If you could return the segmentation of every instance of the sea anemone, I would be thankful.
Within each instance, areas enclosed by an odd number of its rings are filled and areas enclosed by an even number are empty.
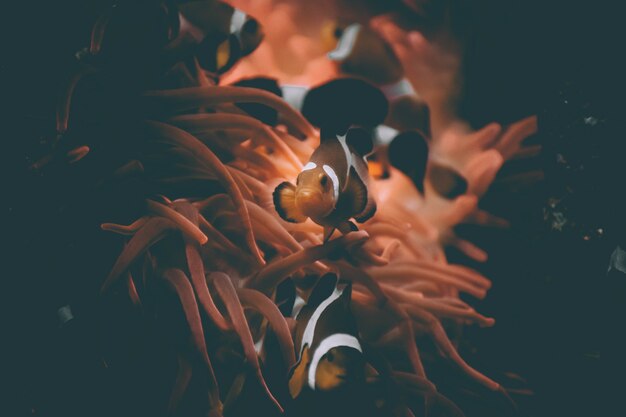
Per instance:
[[[148,178],[155,185],[140,217],[128,225],[104,223],[101,229],[124,236],[125,245],[102,284],[102,296],[122,289],[147,319],[168,310],[159,300],[165,287],[175,294],[187,325],[188,339],[172,341],[177,351],[178,371],[169,400],[170,412],[179,407],[192,380],[199,381],[207,400],[203,407],[211,416],[226,414],[243,395],[247,375],[253,375],[267,398],[281,412],[291,400],[286,394],[287,373],[295,361],[293,335],[294,319],[280,313],[275,291],[282,282],[290,278],[300,292],[310,288],[317,278],[331,271],[353,284],[352,305],[360,335],[367,346],[367,357],[380,378],[403,394],[384,405],[396,415],[421,415],[438,403],[449,415],[458,415],[458,408],[440,394],[428,376],[423,351],[435,346],[427,361],[447,360],[488,390],[505,392],[500,384],[472,367],[459,354],[448,329],[469,325],[492,326],[495,320],[479,313],[461,297],[462,293],[482,300],[492,283],[476,271],[447,261],[444,249],[453,245],[474,261],[486,261],[487,254],[472,243],[455,236],[454,229],[458,224],[502,225],[506,222],[478,208],[478,199],[486,192],[504,162],[519,153],[523,139],[537,131],[536,118],[530,117],[504,128],[494,122],[476,131],[451,128],[429,138],[423,193],[403,172],[391,167],[387,177],[375,178],[370,190],[378,204],[377,214],[355,231],[323,243],[322,227],[309,220],[299,224],[284,222],[275,210],[271,192],[281,181],[293,181],[319,143],[319,131],[278,96],[256,88],[216,85],[200,78],[196,87],[142,91],[140,102],[146,118],[130,136],[140,149],[115,175],[123,176],[131,172]],[[278,112],[278,124],[271,127],[235,106],[244,103],[262,104]],[[441,195],[436,184],[442,171],[451,172],[467,184],[453,197]],[[59,108],[58,127],[61,143],[67,130],[71,96],[78,78],[73,78]],[[82,145],[65,152],[68,163],[77,162],[91,151],[89,146]],[[95,53],[103,29],[100,21],[94,30]],[[49,158],[33,166],[39,170]]]
[[[468,192],[449,201],[430,190],[428,173],[424,196],[402,172],[392,169],[389,178],[376,180],[372,190],[379,205],[378,213],[358,231],[322,244],[322,228],[310,221],[300,224],[287,223],[278,216],[272,202],[273,186],[284,180],[291,180],[320,141],[313,127],[279,99],[244,87],[212,87],[146,93],[146,97],[178,115],[144,123],[146,139],[168,145],[167,151],[186,156],[179,166],[180,181],[193,177],[220,183],[225,192],[170,200],[165,196],[146,202],[146,215],[129,225],[103,224],[103,229],[131,236],[103,285],[103,291],[123,283],[138,304],[155,279],[170,285],[178,296],[188,322],[192,347],[203,359],[204,372],[209,373],[209,406],[215,413],[221,412],[220,381],[216,380],[205,339],[212,332],[234,333],[239,338],[246,362],[277,407],[281,407],[265,383],[255,345],[270,329],[277,335],[287,370],[294,362],[289,320],[279,313],[272,297],[278,285],[287,278],[306,289],[312,277],[331,271],[354,284],[352,305],[362,337],[372,348],[383,351],[400,347],[410,368],[392,376],[426,395],[437,391],[428,381],[415,337],[425,335],[431,338],[440,353],[477,381],[493,391],[502,389],[499,384],[471,367],[460,356],[444,328],[443,321],[491,326],[495,320],[482,315],[458,297],[462,292],[482,299],[491,285],[488,279],[465,266],[448,264],[443,251],[445,244],[453,244],[478,261],[486,260],[485,252],[452,234],[453,227],[465,221],[492,223],[491,217],[477,208],[478,196],[486,190],[505,157],[534,129],[534,119],[527,119],[510,126],[503,135],[495,123],[464,137],[444,136],[441,141],[430,143],[434,161],[444,161],[467,178]],[[269,127],[249,117],[223,111],[206,114],[179,115],[181,110],[252,101],[276,107],[291,130]],[[233,158],[224,163],[213,152],[222,144],[213,137],[228,137],[232,128],[245,131],[245,141],[224,140]],[[181,378],[172,395],[173,406],[181,396],[188,378]],[[179,247],[180,256],[158,249],[168,240]],[[252,315],[246,321],[243,308],[258,311],[264,320]],[[134,265],[147,265],[139,275],[129,273]]]

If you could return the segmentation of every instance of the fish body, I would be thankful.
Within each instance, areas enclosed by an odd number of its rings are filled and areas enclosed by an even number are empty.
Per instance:
[[[390,44],[372,29],[357,23],[347,24],[336,24],[333,31],[326,30],[326,33],[333,33],[327,43],[332,46],[333,42],[336,48],[328,53],[328,58],[335,62],[341,73],[353,77],[359,77],[371,82],[379,88],[389,102],[390,110],[385,123],[392,127],[402,131],[417,129],[427,133],[429,129],[429,117],[426,103],[421,99],[406,76],[401,63]],[[323,36],[329,39],[329,34]]]
[[[379,86],[388,86],[388,91],[397,94],[399,88],[407,88],[404,82],[404,72],[400,61],[395,54],[392,48],[383,38],[370,28],[357,23],[346,25],[337,25],[334,34],[336,41],[336,48],[328,53],[328,58],[337,63],[341,72],[362,77]]]
[[[229,70],[238,60],[254,51],[262,41],[264,36],[261,26],[257,20],[244,12],[225,3],[201,0],[185,2],[179,5],[179,32],[177,38],[171,43],[178,48],[184,45],[193,50],[198,59],[200,66],[207,71],[220,74]]]
[[[332,391],[345,385],[362,379],[365,365],[363,357],[363,351],[354,319],[350,310],[351,285],[339,285],[335,274],[327,274],[320,278],[305,304],[298,312],[296,318],[295,345],[298,361],[290,372],[289,389],[293,398],[298,397],[304,387],[311,390]]]
[[[376,204],[368,189],[370,181],[368,171],[366,156],[372,149],[372,140],[369,132],[360,128],[352,128],[344,135],[328,134],[322,133],[322,141],[298,176],[295,185],[289,182],[283,182],[276,187],[273,195],[276,211],[286,221],[297,223],[310,219],[325,228],[325,240],[327,240],[335,229],[339,229],[343,234],[356,229],[356,225],[349,220],[353,218],[361,224],[373,216],[376,210]]]

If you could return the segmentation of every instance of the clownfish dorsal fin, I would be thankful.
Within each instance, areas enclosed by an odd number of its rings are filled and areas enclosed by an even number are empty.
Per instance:
[[[346,194],[351,200],[352,213],[359,215],[364,212],[368,204],[368,192],[367,187],[356,171],[356,170],[352,165],[350,168],[348,180],[345,192]]]
[[[289,278],[284,280],[277,286],[274,299],[277,306],[279,310],[284,317],[290,317],[293,310],[294,305],[297,297],[297,293],[295,285],[292,279]]]
[[[340,280],[338,283],[338,288],[340,288],[342,292],[340,297],[342,301],[346,307],[349,307],[351,300],[352,288],[352,284],[350,281],[344,280]]]
[[[373,149],[373,143],[372,132],[360,127],[352,127],[347,131],[346,138],[346,142],[348,146],[353,148],[361,156],[365,156],[371,153]]]
[[[322,127],[320,130],[320,142],[321,144],[326,143],[333,140],[337,140],[336,129],[327,127]]]
[[[273,193],[273,200],[276,211],[283,220],[294,223],[300,223],[305,221],[307,217],[300,213],[295,204],[295,196],[296,186],[288,182],[283,182],[277,186]]]
[[[319,278],[318,282],[315,285],[307,301],[307,306],[315,307],[319,305],[332,294],[335,289],[337,285],[338,278],[336,274],[332,273],[327,273]]]
[[[295,364],[290,373],[288,385],[290,394],[294,399],[299,396],[304,386],[307,381],[308,368],[311,360],[309,347],[307,344],[303,349],[300,356],[299,361]]]
[[[370,198],[369,198],[365,207],[362,212],[354,216],[354,219],[359,223],[363,223],[373,217],[376,212],[377,209],[377,205],[374,199]]]

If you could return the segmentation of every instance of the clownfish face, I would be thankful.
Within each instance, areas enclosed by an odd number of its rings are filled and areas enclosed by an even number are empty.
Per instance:
[[[315,377],[315,385],[317,390],[328,391],[338,389],[344,385],[357,380],[363,375],[364,369],[364,361],[363,356],[360,351],[346,346],[338,346],[331,349],[322,357],[317,366]]]
[[[264,37],[262,26],[257,20],[239,9],[223,4],[215,13],[214,20],[208,19],[202,26],[199,37],[203,36],[197,49],[197,56],[201,67],[211,73],[222,74],[231,69],[237,62],[257,49]]]
[[[303,170],[298,176],[296,182],[295,203],[296,207],[302,214],[313,219],[320,219],[325,217],[331,213],[335,207],[338,196],[338,180],[332,169],[327,166]]]

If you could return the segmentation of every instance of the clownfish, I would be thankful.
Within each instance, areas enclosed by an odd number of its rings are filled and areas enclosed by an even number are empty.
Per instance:
[[[322,35],[329,49],[334,44],[334,49],[327,53],[328,58],[335,62],[340,72],[346,75],[363,78],[375,84],[382,92],[390,103],[389,117],[385,120],[386,124],[401,131],[418,129],[428,134],[429,127],[429,117],[427,107],[406,77],[402,64],[389,43],[373,30],[356,22],[348,25],[336,25],[330,24],[325,27]]]
[[[358,382],[364,379],[365,362],[361,343],[355,321],[350,310],[351,284],[339,285],[335,274],[330,273],[321,277],[313,289],[305,305],[296,314],[295,345],[298,360],[291,370],[289,378],[289,390],[293,399],[297,398],[307,385],[310,390],[330,391],[338,389],[348,384]]]
[[[220,2],[199,0],[201,1],[190,1],[179,5],[179,30],[178,39],[172,43],[177,44],[195,44],[195,53],[202,68],[208,72],[221,74],[229,70],[237,61],[253,52],[259,45],[264,37],[262,27],[258,21],[244,12],[227,4]]]
[[[284,182],[278,185],[273,194],[274,206],[280,217],[287,221],[297,223],[304,222],[307,218],[324,227],[324,241],[328,240],[336,228],[344,234],[359,229],[349,220],[353,218],[361,224],[375,215],[376,202],[368,191],[369,177],[366,157],[372,150],[372,138],[366,129],[352,127],[344,135],[330,134],[322,128],[321,143],[297,177],[295,185],[289,182]]]
[[[353,23],[344,27],[337,26],[333,33],[337,47],[327,54],[328,58],[337,63],[341,72],[351,75],[361,76],[380,87],[390,101],[404,95],[415,95],[410,83],[404,77],[404,71],[401,63],[389,44],[379,35],[371,29],[357,23]]]

